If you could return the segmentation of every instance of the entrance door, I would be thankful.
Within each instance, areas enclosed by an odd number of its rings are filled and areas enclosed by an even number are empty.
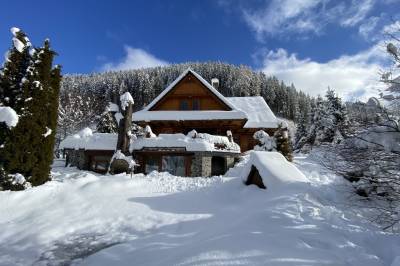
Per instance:
[[[226,170],[225,158],[223,157],[217,156],[213,156],[212,159],[212,169],[211,173],[213,176],[216,175],[221,175],[225,174],[227,169]]]

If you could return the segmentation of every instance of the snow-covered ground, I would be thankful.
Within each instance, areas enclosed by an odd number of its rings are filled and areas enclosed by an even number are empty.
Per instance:
[[[199,178],[182,178],[154,172],[148,176],[140,175],[127,175],[105,176],[63,167],[63,161],[56,161],[53,167],[54,180],[43,185],[20,192],[0,191],[0,265],[228,265],[400,265],[400,236],[382,232],[365,218],[357,214],[349,198],[349,184],[323,169],[310,158],[298,156],[294,162],[308,179],[309,183],[293,183],[264,190],[251,186],[244,186],[241,179],[236,176],[245,164],[241,163],[225,177]]]

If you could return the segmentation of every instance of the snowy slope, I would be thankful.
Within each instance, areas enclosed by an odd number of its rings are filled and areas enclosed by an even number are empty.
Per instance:
[[[355,214],[349,205],[345,205],[347,185],[330,173],[323,172],[315,162],[306,158],[297,158],[296,163],[310,183],[290,183],[267,190],[262,190],[252,186],[245,187],[238,176],[246,166],[246,159],[230,170],[227,177],[199,178],[181,178],[154,172],[148,176],[133,175],[102,176],[70,168],[56,166],[52,168],[56,179],[44,185],[21,192],[0,192],[0,265],[58,265],[72,263],[78,265],[390,265],[400,258],[400,237],[385,233]]]

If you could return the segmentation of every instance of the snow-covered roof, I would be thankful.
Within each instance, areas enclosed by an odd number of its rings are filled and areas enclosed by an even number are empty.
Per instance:
[[[213,120],[236,119],[246,119],[247,117],[245,113],[241,111],[180,111],[148,111],[142,110],[144,111],[139,111],[134,113],[132,119],[134,121],[168,121],[173,120],[177,121],[192,120]]]
[[[265,186],[269,188],[280,185],[289,183],[304,182],[308,182],[307,178],[304,175],[295,165],[287,161],[283,155],[278,152],[252,151],[250,153],[250,158],[242,172],[241,175],[244,180],[246,180],[251,170],[251,166],[253,165],[257,168]]]
[[[88,127],[76,134],[69,136],[63,140],[60,144],[60,149],[72,149],[79,150],[77,149],[92,150],[115,150],[117,143],[118,135],[113,133],[93,133]]]
[[[170,91],[174,88],[176,84],[184,78],[189,72],[191,73],[206,87],[217,97],[224,103],[228,106],[233,110],[237,109],[228,101],[227,101],[225,97],[220,93],[208,82],[197,73],[191,69],[189,68],[188,68],[165,89],[149,104],[142,110],[144,111],[148,111],[160,100]]]
[[[240,148],[235,142],[230,142],[226,136],[216,136],[208,134],[200,133],[196,133],[195,136],[192,130],[188,135],[180,134],[160,134],[156,137],[146,138],[139,138],[133,141],[130,146],[130,151],[136,151],[141,150],[144,148],[183,148],[187,151],[199,151],[222,152],[227,152],[240,153]]]
[[[277,128],[279,123],[283,121],[278,120],[265,101],[261,96],[255,96],[251,97],[225,97],[231,103],[239,110],[245,113],[248,120],[244,126],[244,128]]]
[[[176,79],[159,95],[148,105],[144,109],[133,114],[133,121],[164,121],[205,120],[243,119],[248,119],[243,128],[277,128],[282,121],[277,119],[265,101],[261,96],[247,97],[225,97],[216,90],[210,83],[205,80],[197,73],[189,68]],[[200,110],[194,111],[151,111],[150,109],[170,91],[174,88],[176,84],[186,76],[190,72],[211,91],[215,95],[223,102],[233,110],[227,111],[208,110],[204,111]]]

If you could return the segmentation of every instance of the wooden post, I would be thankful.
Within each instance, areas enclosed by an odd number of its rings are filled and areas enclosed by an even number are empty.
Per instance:
[[[131,129],[133,108],[132,103],[129,103],[127,107],[123,111],[120,107],[120,111],[123,116],[123,117],[119,122],[118,138],[117,145],[117,150],[121,150],[122,154],[128,155],[129,153],[130,136],[128,134],[129,130]]]

